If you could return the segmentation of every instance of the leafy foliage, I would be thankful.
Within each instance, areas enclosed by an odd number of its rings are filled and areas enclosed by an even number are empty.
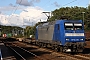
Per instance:
[[[85,30],[90,30],[90,6],[86,7],[87,8],[81,7],[76,6],[74,7],[63,7],[59,9],[57,9],[52,12],[53,16],[49,19],[49,21],[53,21],[58,19],[62,19],[63,16],[67,18],[65,19],[72,20],[83,20],[83,17],[84,17],[84,18]],[[83,13],[81,12],[85,12],[84,15],[84,16],[83,16]]]
[[[16,33],[19,37],[22,36],[22,28],[21,27],[13,26],[6,26],[0,25],[1,29],[1,35],[5,34],[9,35],[10,33],[13,37]]]
[[[83,13],[81,12],[86,12],[84,14],[84,18],[85,30],[90,30],[90,4],[89,6],[85,8],[83,7],[77,7],[79,6],[71,7],[62,7],[53,11],[52,12],[53,16],[47,21],[53,21],[59,19],[64,19],[61,17],[63,17],[69,20],[83,20]],[[23,29],[24,28],[13,26],[1,26],[2,30],[1,28],[2,34],[7,33],[5,34],[12,33],[13,34],[14,33],[18,33],[18,36],[22,36],[23,34],[22,35]],[[36,27],[37,26],[43,22],[39,22],[35,24],[35,26],[28,26],[24,29],[24,33],[26,37],[29,37],[31,35],[35,36]]]

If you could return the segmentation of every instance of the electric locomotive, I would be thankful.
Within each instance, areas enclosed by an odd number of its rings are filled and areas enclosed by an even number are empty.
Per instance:
[[[41,46],[46,46],[46,48],[49,44],[52,48],[53,49],[57,50],[55,51],[68,52],[82,52],[84,48],[85,44],[85,40],[84,29],[84,25],[82,21],[83,20],[57,20],[55,21],[42,23],[36,27],[36,40],[38,45]]]

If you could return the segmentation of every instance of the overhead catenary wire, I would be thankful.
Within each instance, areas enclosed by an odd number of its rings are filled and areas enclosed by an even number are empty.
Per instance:
[[[15,13],[19,6],[20,3],[21,5],[22,0],[21,0],[17,7],[16,8],[14,12]]]
[[[20,3],[21,5],[22,0],[20,2],[14,11],[13,13],[13,10],[11,14],[14,14],[18,8],[19,6]],[[11,18],[10,17],[10,19],[11,19]]]
[[[66,4],[62,5],[62,7],[72,3],[78,0],[74,0]]]
[[[74,0],[70,2],[61,6],[62,7],[72,3],[78,0]],[[46,3],[42,6],[44,6],[48,3]],[[47,1],[50,3],[51,0]]]
[[[17,7],[16,8],[14,12],[11,13],[14,14],[18,8],[19,6],[20,3],[21,5],[22,0],[21,0]],[[62,7],[66,5],[70,4],[78,0],[74,0],[64,5],[62,5]],[[46,3],[42,6],[44,6],[48,3]],[[47,1],[50,2],[52,0]]]
[[[62,5],[62,7],[72,3],[78,0],[74,0],[66,4]],[[21,5],[22,0],[20,2],[13,13],[11,14],[14,14],[17,10],[19,6],[20,3]],[[50,4],[51,0],[47,0],[49,1],[42,6],[44,6],[49,2]],[[10,19],[11,19],[11,18],[10,17]]]
[[[20,3],[21,5],[22,0],[21,0],[17,7],[16,8],[14,12],[13,13],[13,9],[11,15],[15,13],[19,6]],[[10,16],[10,18],[9,21],[11,18]]]

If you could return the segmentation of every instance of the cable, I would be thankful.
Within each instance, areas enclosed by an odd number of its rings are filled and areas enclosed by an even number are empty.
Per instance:
[[[62,5],[62,7],[66,5],[70,4],[78,0],[74,0],[64,5]]]
[[[19,4],[23,1],[21,0],[17,7],[16,8],[14,12],[15,13],[19,6]]]
[[[14,12],[11,13],[14,14],[18,8],[20,3],[23,1],[21,0],[17,7],[16,8]],[[11,17],[10,18],[11,20]]]
[[[13,9],[11,14],[14,14],[18,8],[20,3],[23,1],[21,0],[17,7],[16,8],[14,12],[13,13]],[[10,17],[9,19],[10,21],[12,17]],[[9,20],[8,22],[10,22]]]

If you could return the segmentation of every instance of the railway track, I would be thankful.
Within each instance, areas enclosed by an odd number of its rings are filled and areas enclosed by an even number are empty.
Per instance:
[[[65,53],[57,52],[57,55],[59,53],[60,56],[62,53],[62,56],[67,56],[67,58],[78,60],[90,60],[90,53],[88,54],[82,54],[84,53],[80,54],[74,53],[75,54],[69,53],[70,54],[66,53]],[[50,49],[50,51],[54,51],[52,50]],[[47,48],[46,47],[46,49],[47,49]]]
[[[13,48],[9,46],[8,46],[10,49],[14,51],[19,58],[18,59],[22,60],[26,60],[22,55]]]
[[[74,56],[84,60],[90,60],[90,55],[86,54],[76,54],[78,55],[74,55]]]
[[[35,57],[31,60],[61,60],[59,59],[68,60],[90,60],[89,57],[90,59],[90,55],[86,54],[76,54],[74,55],[65,53],[57,52],[56,52],[53,50],[45,48],[39,48],[39,47],[34,45],[21,42],[12,42],[14,43],[11,42],[7,44],[12,47],[13,45],[15,49],[15,47],[16,47],[20,49],[21,49],[19,52],[22,50],[25,51],[27,54],[28,52],[27,56],[28,54],[33,55]],[[32,59],[30,58],[26,59],[28,58],[26,57],[24,58],[27,60]],[[31,49],[31,48],[35,48],[33,49]],[[29,48],[30,48],[29,50],[28,47]],[[25,54],[23,54],[25,55],[27,55]],[[42,54],[42,52],[43,52],[43,53]],[[45,53],[44,54],[44,52],[45,52]],[[41,55],[40,56],[40,54],[41,54]],[[27,47],[27,48],[26,48],[26,47]]]
[[[55,52],[56,51],[50,50],[51,52],[54,52],[52,54],[55,54],[59,56],[67,57],[65,58],[65,60],[71,59],[70,60],[90,60],[90,55],[87,54],[75,54],[75,55],[70,53],[61,53],[61,52]],[[49,50],[48,50],[49,51]]]
[[[41,56],[37,56],[38,54],[37,55],[33,53],[32,52],[37,50],[32,50],[31,49],[31,53],[29,49],[29,51],[23,48],[20,48],[22,47],[15,45],[17,44],[11,44],[15,46],[16,46],[21,49],[33,55],[39,59],[36,60],[40,59],[38,60],[59,60],[60,59],[67,60],[71,59],[76,60],[75,58],[61,54],[59,54],[56,52],[49,50],[48,50],[44,48],[38,48],[37,51],[45,51],[49,53],[50,54],[44,54]],[[30,45],[35,48],[37,46]]]
[[[67,56],[69,56],[76,59],[77,60],[90,60],[90,55],[85,54],[87,55],[82,54],[78,54],[72,55],[73,54],[61,53]]]
[[[4,44],[3,41],[0,41],[0,60],[15,60],[17,59],[13,56],[9,54],[7,54],[8,53],[7,49]],[[4,54],[4,52],[5,52],[5,53]],[[5,54],[6,52],[6,55]]]
[[[32,56],[33,57],[36,58],[38,60],[44,60],[42,58],[31,52],[23,48],[12,43],[13,46],[9,45],[11,44],[9,43],[8,47],[16,53],[16,56],[17,60],[30,60],[28,59],[33,60]],[[22,52],[23,52],[23,53],[22,54]],[[17,55],[18,55],[18,56],[17,57]]]
[[[68,53],[56,52],[58,54],[62,54],[63,56],[67,56],[67,58],[78,60],[90,60],[90,54],[85,54],[81,53],[83,54],[72,53]],[[52,51],[53,51],[53,50],[52,49]]]
[[[64,59],[65,60],[71,59],[76,60],[80,60],[84,59],[85,60],[89,60],[89,56],[84,55],[84,57],[81,57],[82,53],[79,57],[79,55],[73,55],[65,53],[57,52],[54,51],[46,48],[38,48],[38,50],[40,50],[50,52],[50,54],[47,54],[48,57],[50,55],[51,56],[52,54],[53,58],[48,58],[44,56],[47,56],[45,55],[41,56],[41,57],[45,57],[45,58],[47,60],[54,59],[54,58],[57,59],[59,57]],[[30,45],[33,47],[36,47],[32,45]],[[57,56],[54,56],[55,55]]]

